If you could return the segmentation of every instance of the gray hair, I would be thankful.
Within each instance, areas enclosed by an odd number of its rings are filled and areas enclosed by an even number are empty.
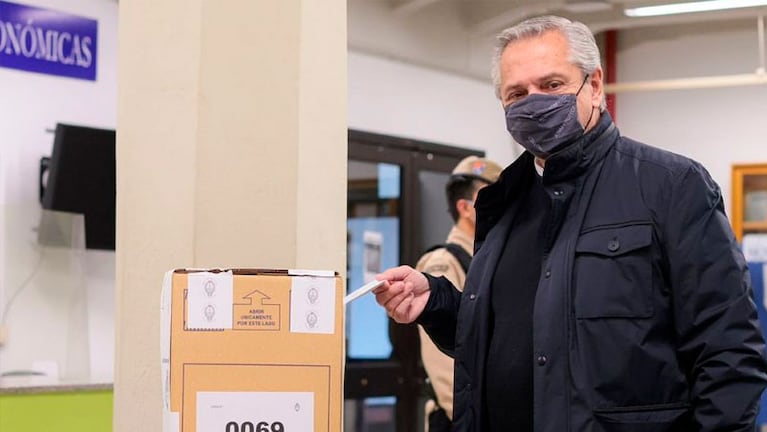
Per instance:
[[[569,47],[570,61],[578,67],[584,75],[591,74],[601,66],[601,57],[594,36],[587,26],[579,22],[574,22],[562,17],[554,16],[542,16],[528,19],[516,25],[502,31],[496,38],[496,50],[493,58],[492,73],[492,78],[496,96],[500,99],[500,86],[501,82],[500,69],[501,57],[508,44],[515,41],[539,36],[548,31],[559,31],[565,36]],[[604,96],[599,109],[603,110],[607,107]]]

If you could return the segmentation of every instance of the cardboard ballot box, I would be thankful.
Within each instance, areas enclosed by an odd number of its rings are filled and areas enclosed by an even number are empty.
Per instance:
[[[235,269],[231,270],[177,270],[166,273],[162,297],[162,372],[164,396],[164,432],[336,432],[342,429],[344,347],[343,330],[343,280],[333,272],[322,271]]]

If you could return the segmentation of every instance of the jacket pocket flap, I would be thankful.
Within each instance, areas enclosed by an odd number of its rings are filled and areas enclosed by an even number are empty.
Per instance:
[[[608,256],[616,256],[649,246],[652,244],[652,227],[648,224],[611,227],[597,229],[581,234],[576,245],[576,252],[583,253],[590,253]]]
[[[671,423],[678,419],[689,411],[690,405],[686,403],[673,403],[667,404],[629,407],[621,407],[601,409],[595,409],[594,414],[603,421],[611,423],[621,423],[628,424],[632,423],[655,424]]]

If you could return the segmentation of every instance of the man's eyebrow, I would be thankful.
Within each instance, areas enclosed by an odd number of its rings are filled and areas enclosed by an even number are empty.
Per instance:
[[[553,79],[557,79],[566,80],[566,78],[563,74],[554,72],[543,76],[538,79],[539,82],[546,81]]]
[[[520,83],[515,83],[513,84],[508,84],[508,85],[504,87],[504,90],[508,91],[508,90],[524,88],[526,87]]]

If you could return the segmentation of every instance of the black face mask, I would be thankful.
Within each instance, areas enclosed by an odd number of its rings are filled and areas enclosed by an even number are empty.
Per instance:
[[[587,74],[581,86],[575,94],[561,94],[557,95],[539,94],[533,94],[506,107],[506,121],[508,130],[517,143],[538,157],[544,159],[561,150],[572,143],[584,133],[584,129],[578,120],[577,98],[588,78]]]

